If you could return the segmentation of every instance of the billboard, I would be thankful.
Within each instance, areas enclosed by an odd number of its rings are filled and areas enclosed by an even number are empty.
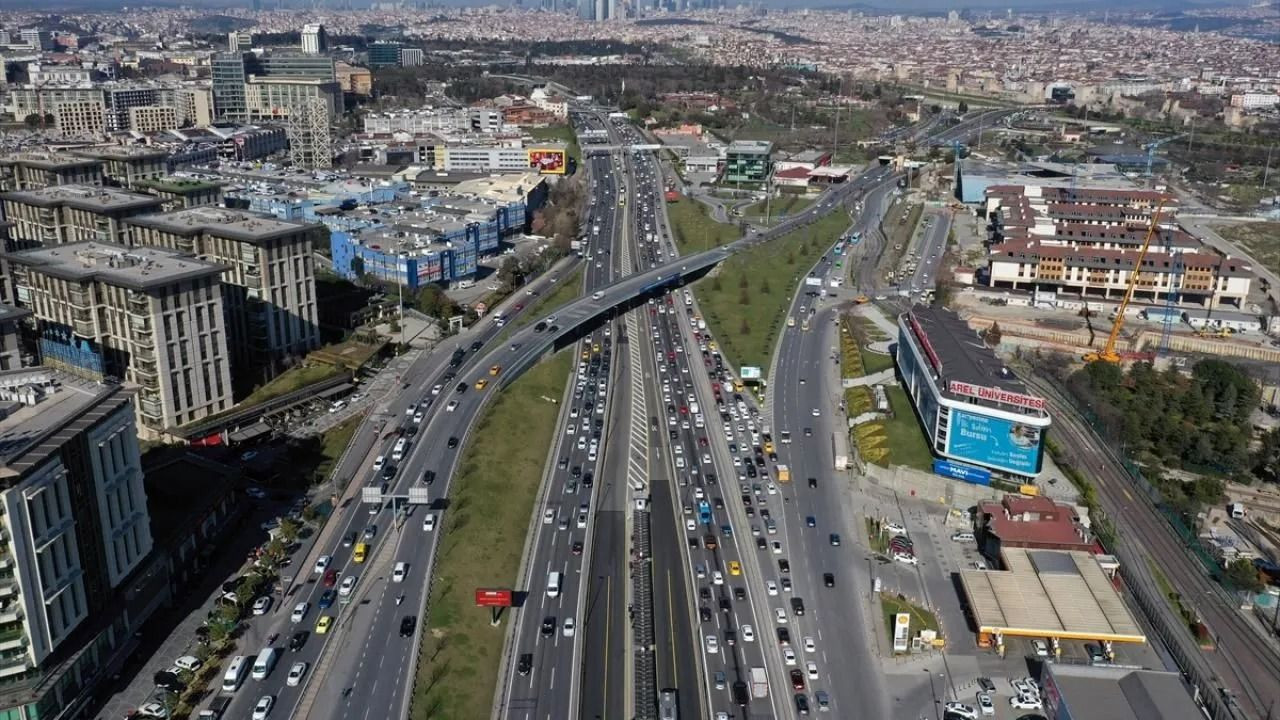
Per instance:
[[[565,149],[539,148],[530,148],[528,152],[529,166],[536,169],[542,174],[553,174],[564,175],[567,170],[567,153]]]
[[[754,366],[742,366],[739,369],[740,378],[744,381],[752,380],[753,381],[759,381],[762,376],[761,368]]]
[[[906,652],[909,648],[910,614],[906,613],[896,613],[894,619],[893,644],[893,652]]]
[[[953,380],[948,383],[948,390],[953,393],[982,399],[999,403],[1038,410],[1046,410],[1046,401],[1042,398],[1035,396],[1004,390],[1000,388],[976,385],[960,381]]]
[[[1001,470],[1024,475],[1034,475],[1040,473],[1043,447],[1043,433],[1041,428],[1009,420],[982,415],[952,408],[950,415],[950,429],[947,440],[947,455],[966,461]]]
[[[991,472],[987,469],[935,458],[933,465],[933,469],[936,474],[974,484],[983,485],[990,485]]]
[[[475,604],[479,607],[493,607],[498,608],[511,607],[513,592],[509,589],[484,589],[482,588],[475,591]]]

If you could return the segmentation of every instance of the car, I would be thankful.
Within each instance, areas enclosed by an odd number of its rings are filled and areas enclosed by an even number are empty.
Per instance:
[[[270,695],[264,695],[256,703],[252,712],[252,720],[266,720],[272,710],[274,703],[274,697]]]
[[[707,635],[704,639],[706,651],[709,654],[717,654],[719,651],[719,646],[717,638],[713,635]]]
[[[291,637],[289,645],[289,650],[293,652],[299,651],[305,644],[310,634],[308,631],[299,631],[294,633]]]
[[[811,412],[811,413],[813,417],[820,417],[821,414],[819,408],[813,408]]]
[[[302,680],[306,673],[308,668],[308,663],[304,662],[297,662],[292,665],[287,676],[286,684],[289,686],[296,686],[300,685]]]
[[[551,524],[555,519],[556,513],[554,509],[549,508],[544,511],[543,520],[543,524]]]
[[[778,624],[786,624],[788,621],[787,614],[783,608],[775,608],[775,619]]]
[[[386,459],[384,455],[380,455],[375,458],[373,465],[373,471],[379,471],[384,467],[386,463]]]
[[[992,680],[986,677],[978,677],[976,681],[981,691],[987,693],[995,693],[995,686]]]
[[[401,621],[399,631],[399,636],[404,638],[413,636],[416,625],[416,616],[406,615]]]
[[[742,572],[741,565],[739,561],[734,560],[728,563],[728,568],[730,575],[735,576],[740,576]]]
[[[783,558],[778,560],[778,566],[780,572],[786,574],[790,573],[790,567],[789,560]]]
[[[378,529],[376,524],[370,524],[364,529],[363,534],[363,538],[366,540],[371,540],[376,537],[377,531]]]
[[[722,572],[718,571],[712,571],[712,578],[713,584],[718,585],[724,585],[724,577]]]
[[[1030,678],[1023,678],[1010,681],[1016,695],[1025,695],[1038,698],[1040,693],[1037,684]]]
[[[1046,644],[1043,640],[1036,639],[1031,642],[1036,656],[1039,657],[1049,657],[1049,650]]]
[[[350,547],[357,541],[358,535],[354,530],[344,535],[342,545],[343,543],[343,547]]]
[[[829,536],[829,544],[832,546],[840,546],[841,542],[841,536],[837,533],[831,533]]]
[[[458,408],[458,403],[456,400],[452,400],[447,403],[445,408],[446,412],[453,412]]]
[[[743,642],[754,642],[755,638],[754,628],[748,624],[740,626]]]
[[[314,572],[317,574],[323,574],[332,562],[332,556],[328,555],[321,555],[317,560],[314,567]]]
[[[335,591],[331,589],[326,589],[321,595],[317,602],[317,607],[321,609],[326,609],[332,606],[336,595]]]
[[[180,670],[194,673],[204,664],[199,658],[189,655],[184,655],[174,660],[174,666]]]
[[[407,570],[408,568],[407,563],[401,562],[397,562],[393,569],[392,578],[392,582],[403,582],[407,574]]]
[[[978,716],[977,712],[973,707],[963,703],[955,702],[949,702],[944,705],[944,712],[946,713],[965,720],[977,720]]]
[[[777,541],[773,541],[771,544],[773,554],[781,555],[783,551],[782,547],[781,542]]]
[[[1042,708],[1042,702],[1038,696],[1026,695],[1020,695],[1010,698],[1009,703],[1012,708],[1023,710],[1038,710]]]
[[[359,576],[353,574],[344,576],[338,589],[338,594],[341,596],[347,596],[351,595]]]
[[[798,714],[803,715],[808,715],[810,710],[808,700],[805,694],[801,693],[797,693],[794,697],[794,701]]]
[[[540,626],[540,634],[545,637],[551,636],[554,633],[556,625],[556,617],[552,616],[546,616],[543,620]]]
[[[793,597],[790,599],[790,603],[793,613],[797,616],[803,616],[805,613],[805,608],[803,599],[797,597]]]
[[[424,421],[425,417],[423,412],[419,411],[414,415],[413,420],[414,424],[420,425]]]
[[[794,669],[789,672],[789,677],[794,690],[801,691],[805,689],[805,677],[803,672],[798,669]]]
[[[519,657],[517,667],[518,674],[522,676],[527,676],[531,672],[533,665],[533,653],[522,653]]]
[[[144,704],[138,709],[137,714],[139,717],[154,718],[168,718],[168,713],[164,705],[158,702],[150,702]]]
[[[789,647],[784,647],[782,651],[784,662],[787,666],[792,666],[796,665],[797,661],[795,652]]]
[[[767,594],[771,596],[775,596],[778,595],[778,587],[776,583],[771,580],[767,580],[765,583]]]
[[[252,606],[252,614],[256,616],[266,615],[272,603],[272,598],[268,596],[262,596],[255,600]]]
[[[488,379],[482,378],[476,381],[474,385],[476,390],[484,390],[488,383]]]
[[[584,548],[582,540],[574,540],[571,545],[571,553],[576,556],[582,554]]]
[[[804,636],[802,643],[806,653],[812,653],[816,651],[816,646],[813,636]]]
[[[436,384],[431,388],[430,393],[433,396],[438,396],[443,389],[443,384]]]
[[[806,674],[809,679],[818,679],[819,675],[817,664],[813,661],[807,661],[805,664]]]
[[[893,521],[888,521],[883,526],[884,531],[894,535],[905,535],[907,531],[905,527],[901,524]]]
[[[805,521],[807,527],[812,528],[816,527],[816,518],[812,515],[807,516]]]
[[[710,622],[713,616],[710,608],[702,604],[699,608],[699,617],[701,622]]]
[[[825,691],[819,690],[815,692],[814,698],[820,712],[830,712],[830,695]]]
[[[315,626],[315,633],[319,635],[328,633],[334,622],[334,618],[329,615],[322,615]]]
[[[309,611],[310,605],[308,602],[303,601],[296,604],[291,614],[290,619],[291,623],[299,623],[304,619]]]
[[[823,573],[823,582],[825,587],[829,588],[833,588],[835,585],[835,578],[834,574],[830,572],[825,572],[827,573]]]
[[[447,441],[447,449],[456,449],[460,443],[459,439],[455,436],[450,436]]]
[[[900,552],[895,552],[893,555],[893,559],[898,562],[910,565],[918,565],[919,561],[914,555]]]
[[[574,637],[576,630],[576,622],[574,618],[570,617],[565,619],[562,625],[562,633],[563,637]]]
[[[995,707],[991,695],[984,692],[978,692],[976,695],[976,700],[981,714],[985,716],[993,716],[995,713]]]

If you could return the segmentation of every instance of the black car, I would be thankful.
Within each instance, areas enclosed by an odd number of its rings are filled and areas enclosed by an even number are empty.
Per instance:
[[[784,627],[779,627],[777,630],[777,637],[780,645],[790,645],[790,637],[789,630]]]
[[[539,321],[534,327],[534,332],[542,332],[546,330],[547,324],[543,321]],[[521,673],[526,675],[527,673]]]
[[[181,692],[184,686],[177,674],[167,671],[158,671],[153,676],[153,682],[156,687],[173,692]]]
[[[701,622],[710,622],[712,618],[712,612],[707,606],[703,605],[699,607],[699,614]]]
[[[383,466],[382,477],[385,480],[389,480],[395,477],[398,468],[393,464],[389,463]]]
[[[704,601],[709,601],[711,597],[710,589],[705,586],[699,588],[699,598]]]
[[[465,392],[467,388],[467,382],[461,382],[456,386],[455,391],[456,393],[460,394]]]
[[[731,599],[727,596],[721,596],[719,599],[719,606],[722,611],[729,612],[731,609]]]
[[[794,597],[790,599],[790,604],[794,614],[797,616],[803,616],[805,608],[803,599]]]
[[[289,645],[290,651],[298,651],[303,647],[309,636],[309,631],[300,631],[294,633],[291,638]]]
[[[411,615],[407,615],[401,621],[399,633],[400,637],[410,637],[413,635],[416,625],[416,617]]]
[[[732,694],[734,703],[742,707],[746,707],[749,702],[749,694],[746,682],[742,681],[735,681],[732,686]]]
[[[429,485],[433,483],[436,477],[436,472],[432,470],[427,470],[423,472],[422,481],[423,483]]]
[[[830,588],[834,587],[835,583],[835,578],[833,573],[828,572],[823,574],[824,586]]]
[[[758,550],[766,550],[768,546],[765,538],[761,537],[756,537],[756,546]]]
[[[541,624],[540,631],[543,636],[550,636],[554,634],[556,623],[556,618],[552,616],[546,616]]]
[[[742,601],[746,599],[746,593],[744,587],[735,587],[733,590],[733,595],[735,600]]]
[[[592,472],[585,472],[582,478],[582,484],[584,488],[591,488],[593,485],[594,477]]]
[[[571,553],[576,556],[582,554],[583,550],[583,545],[582,541],[576,540],[571,544]]]
[[[703,476],[707,485],[717,485],[717,476],[713,473],[708,473]]]
[[[803,715],[808,715],[810,710],[809,703],[806,695],[802,693],[797,693],[794,698],[795,704],[798,714]]]
[[[459,443],[459,439],[455,436],[449,436],[447,443],[447,447],[450,449],[454,449],[458,447]]]
[[[784,558],[778,560],[778,565],[780,572],[785,574],[789,574],[790,568],[789,561]]]
[[[808,486],[811,488],[816,488],[818,483],[817,477],[809,477],[808,480]]]
[[[473,352],[478,351],[482,347],[482,343],[479,341],[473,341],[470,346],[470,350]]]
[[[574,465],[571,470],[571,476],[575,478],[580,478],[583,472],[581,465]]]
[[[344,536],[343,543],[343,547],[351,547],[356,541],[358,536],[356,532],[354,531],[348,533]]]

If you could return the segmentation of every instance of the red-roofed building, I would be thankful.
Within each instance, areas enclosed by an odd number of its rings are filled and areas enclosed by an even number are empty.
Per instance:
[[[1074,508],[1042,496],[1030,497],[1007,495],[999,502],[989,501],[978,504],[976,518],[978,542],[983,554],[990,558],[999,558],[1004,547],[1087,551],[1092,552],[1093,544],[1086,529],[1078,523]]]
[[[808,186],[811,172],[810,168],[802,166],[798,166],[780,170],[776,170],[773,175],[773,181],[775,185],[783,187],[797,187],[804,188]]]

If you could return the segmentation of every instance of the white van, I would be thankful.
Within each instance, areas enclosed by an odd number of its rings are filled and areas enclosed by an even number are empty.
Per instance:
[[[601,301],[604,297],[604,291],[597,291],[593,293],[592,298],[595,301]]]
[[[559,595],[561,586],[562,572],[555,571],[550,573],[549,572],[546,595],[550,597],[556,597]]]
[[[262,649],[255,660],[252,669],[252,678],[256,680],[263,680],[268,676],[275,665],[277,660],[277,651],[271,647]]]
[[[975,534],[972,532],[966,531],[962,531],[953,534],[950,539],[955,542],[971,542],[975,541]]]
[[[236,655],[232,659],[230,664],[224,675],[222,686],[222,692],[235,692],[241,686],[250,667],[249,659],[245,656],[241,655]]]
[[[391,456],[393,461],[399,461],[403,459],[404,452],[407,442],[405,438],[401,437],[397,441],[394,446],[393,451]]]

